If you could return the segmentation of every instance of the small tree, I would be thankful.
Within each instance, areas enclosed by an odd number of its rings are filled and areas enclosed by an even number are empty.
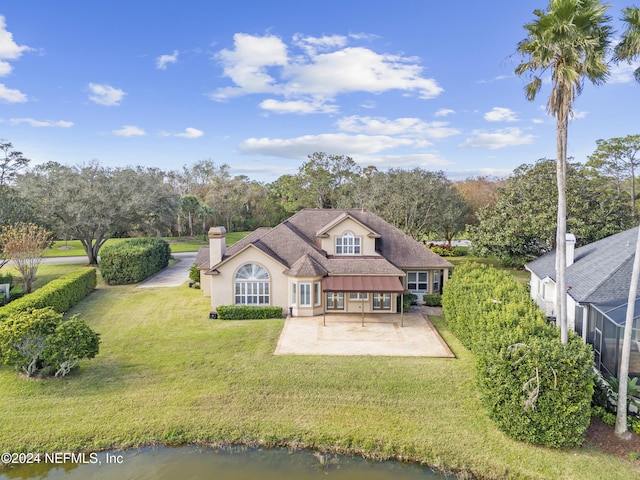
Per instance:
[[[99,351],[100,335],[95,332],[83,321],[74,316],[70,320],[59,323],[55,330],[55,333],[48,338],[46,347],[43,353],[43,359],[46,364],[54,366],[56,369],[55,377],[59,376],[64,377],[84,358],[90,359],[95,357]]]
[[[34,224],[28,223],[21,223],[16,225],[3,227],[0,233],[0,243],[4,257],[12,260],[21,275],[23,280],[25,293],[31,293],[37,270],[43,258],[44,250],[52,245],[53,238],[51,232],[44,228]]]

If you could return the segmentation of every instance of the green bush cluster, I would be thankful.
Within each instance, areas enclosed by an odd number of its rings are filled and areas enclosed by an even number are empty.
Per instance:
[[[447,245],[441,245],[431,244],[429,246],[430,250],[442,257],[453,257],[464,256],[467,250],[460,247],[450,247]]]
[[[0,321],[15,313],[50,307],[59,313],[64,313],[79,302],[95,289],[96,285],[96,269],[87,266],[64,275],[50,282],[41,288],[28,295],[23,296],[0,308]]]
[[[54,375],[58,377],[66,376],[84,358],[93,358],[99,352],[99,334],[95,332],[84,322],[75,317],[63,321],[63,315],[50,307],[39,309],[14,313],[0,323],[0,363],[11,365],[29,377]]]
[[[403,296],[399,295],[397,297],[397,305],[396,303],[397,312],[408,312],[411,306],[417,304],[418,297],[414,294],[408,293]]]
[[[189,272],[189,277],[192,282],[199,283],[201,282],[201,274],[200,269],[198,265],[195,264],[190,267]]]
[[[469,263],[458,267],[446,286],[442,300],[446,321],[458,338],[476,355],[478,380],[482,401],[490,416],[500,429],[515,439],[552,447],[581,445],[590,420],[594,380],[592,350],[576,335],[571,332],[568,344],[561,344],[558,329],[545,321],[544,315],[531,300],[525,286],[517,283],[509,273],[483,265]]]
[[[160,238],[152,237],[148,238],[138,238],[105,247],[101,251],[99,264],[102,276],[107,284],[114,285],[137,283],[147,278],[168,266],[171,253],[169,243]]]
[[[256,306],[234,305],[228,305],[226,306],[218,306],[216,310],[218,315],[218,318],[224,320],[235,320],[258,319],[282,318],[282,307],[270,306]]]
[[[423,299],[425,305],[430,306],[435,306],[437,307],[442,306],[442,295],[438,294],[424,294]]]

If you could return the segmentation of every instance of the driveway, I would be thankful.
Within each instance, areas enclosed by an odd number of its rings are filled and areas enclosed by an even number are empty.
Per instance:
[[[325,323],[322,316],[312,317],[299,317],[287,318],[275,351],[275,355],[354,355],[435,357],[454,358],[454,355],[430,321],[427,315],[422,309],[414,307],[413,311],[405,313],[402,324],[400,314],[387,314],[365,315],[363,327],[361,314],[327,314]]]
[[[173,253],[172,256],[180,261],[173,265],[164,269],[151,277],[138,284],[137,288],[173,287],[180,286],[189,280],[189,269],[194,264],[196,256],[196,252],[186,252],[182,253]]]

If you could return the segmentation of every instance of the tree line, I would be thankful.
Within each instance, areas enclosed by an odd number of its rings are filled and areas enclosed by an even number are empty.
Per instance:
[[[370,210],[417,240],[429,239],[450,241],[455,237],[469,237],[480,254],[498,256],[505,264],[520,265],[555,248],[554,193],[555,172],[552,159],[519,166],[508,179],[478,177],[453,182],[441,171],[393,168],[383,172],[373,166],[361,167],[350,156],[312,153],[294,175],[283,175],[271,183],[256,182],[243,175],[231,176],[229,164],[216,165],[212,160],[201,160],[176,172],[144,167],[108,168],[95,161],[75,166],[47,163],[29,168],[29,160],[5,140],[0,147],[5,154],[0,166],[0,226],[34,222],[54,232],[57,239],[79,239],[91,263],[96,263],[100,247],[111,237],[134,236],[205,236],[210,226],[223,225],[230,231],[252,230],[261,226],[274,226],[303,208],[362,208]],[[586,164],[570,163],[567,174],[570,194],[569,225],[582,245],[630,227],[635,217],[635,172],[640,161],[640,134],[630,136],[597,141],[597,147]]]

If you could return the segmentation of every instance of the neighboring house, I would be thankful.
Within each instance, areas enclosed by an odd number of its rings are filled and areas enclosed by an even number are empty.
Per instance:
[[[311,316],[334,312],[392,313],[397,311],[397,297],[406,292],[416,293],[421,301],[424,293],[440,293],[453,265],[372,213],[358,209],[304,209],[274,228],[260,228],[228,248],[225,248],[225,229],[219,226],[209,230],[210,246],[200,248],[196,261],[201,271],[201,286],[205,295],[210,296],[213,311],[220,305],[266,305],[281,306],[286,314],[290,309],[294,316]]]
[[[620,360],[627,302],[638,231],[637,227],[575,249],[576,238],[571,234],[567,234],[567,306],[568,328],[577,332],[585,341],[593,346],[596,366],[606,377],[616,377]],[[556,317],[555,278],[555,250],[535,260],[524,267],[531,272],[530,292],[533,298],[548,317]],[[631,376],[640,377],[640,296],[636,302],[631,358],[629,370]]]

